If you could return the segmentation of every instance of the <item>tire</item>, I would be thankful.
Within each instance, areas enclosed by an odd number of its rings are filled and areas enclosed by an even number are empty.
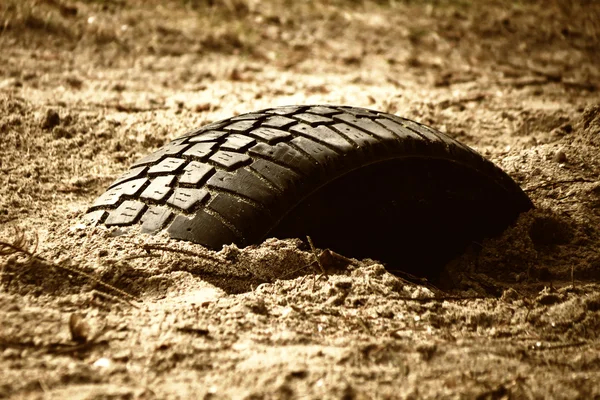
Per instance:
[[[116,180],[91,206],[85,217],[108,226],[126,226],[141,224],[143,232],[167,231],[172,238],[188,240],[219,251],[223,245],[234,243],[240,247],[256,244],[269,237],[285,238],[310,236],[317,246],[355,257],[379,259],[393,272],[403,271],[427,277],[436,276],[443,264],[462,252],[469,243],[500,233],[523,212],[533,208],[531,201],[508,175],[470,148],[436,130],[397,116],[361,108],[316,105],[279,107],[245,114],[208,125],[186,134],[133,164],[129,171]]]

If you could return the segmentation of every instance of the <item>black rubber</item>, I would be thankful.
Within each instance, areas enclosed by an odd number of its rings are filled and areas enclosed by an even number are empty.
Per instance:
[[[469,243],[499,233],[513,222],[520,213],[533,207],[531,201],[508,175],[473,150],[442,133],[418,123],[389,114],[360,108],[316,105],[282,107],[258,111],[210,124],[176,139],[156,152],[138,161],[100,196],[88,211],[87,218],[110,226],[140,224],[145,232],[155,232],[166,229],[171,237],[195,242],[217,250],[226,244],[234,243],[241,247],[258,243],[269,237],[311,237],[317,246],[334,250],[345,255],[380,259],[392,271],[404,271],[433,277],[443,264],[462,252]]]

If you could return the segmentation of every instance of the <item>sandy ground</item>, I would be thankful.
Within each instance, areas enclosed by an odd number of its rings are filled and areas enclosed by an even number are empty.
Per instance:
[[[268,399],[472,398],[477,399],[600,398],[600,5],[590,0],[545,1],[289,2],[239,0],[146,2],[136,1],[6,0],[0,4],[0,398],[147,399],[153,398]],[[218,252],[168,238],[86,225],[80,220],[89,205],[129,164],[195,127],[240,113],[281,104],[348,104],[387,111],[434,126],[474,148],[501,166],[523,187],[537,206],[500,237],[477,243],[448,265],[440,288],[424,282],[410,282],[390,274],[375,260],[336,260],[321,255],[329,274],[317,275],[313,255],[301,241],[269,239],[262,245],[241,250],[231,245]]]

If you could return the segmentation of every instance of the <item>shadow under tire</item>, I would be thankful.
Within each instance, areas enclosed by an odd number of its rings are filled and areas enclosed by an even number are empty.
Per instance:
[[[151,233],[166,230],[171,237],[195,242],[216,250],[232,242],[241,247],[258,243],[267,238],[311,237],[317,246],[355,257],[367,257],[383,261],[391,272],[404,271],[423,276],[435,277],[444,264],[462,252],[469,243],[500,233],[533,205],[528,197],[508,175],[470,148],[440,132],[410,120],[382,112],[346,106],[313,105],[280,107],[253,112],[210,124],[174,140],[157,151],[137,161],[96,200],[85,215],[89,219],[110,226],[126,226],[141,224],[143,231]]]

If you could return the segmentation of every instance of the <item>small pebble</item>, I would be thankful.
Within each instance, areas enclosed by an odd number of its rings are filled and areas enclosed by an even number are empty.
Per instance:
[[[97,359],[93,364],[93,366],[98,368],[102,368],[102,369],[111,367],[112,363],[111,360],[105,357],[104,357]]]
[[[58,112],[52,109],[49,109],[46,113],[46,114],[42,121],[42,128],[47,130],[51,130],[58,125],[59,125],[61,121]]]
[[[567,158],[566,153],[562,150],[558,150],[554,155],[553,160],[554,162],[561,163],[565,163],[567,162]]]
[[[7,359],[15,359],[20,357],[21,352],[17,349],[12,348],[8,348],[4,350],[2,354],[2,358]]]

